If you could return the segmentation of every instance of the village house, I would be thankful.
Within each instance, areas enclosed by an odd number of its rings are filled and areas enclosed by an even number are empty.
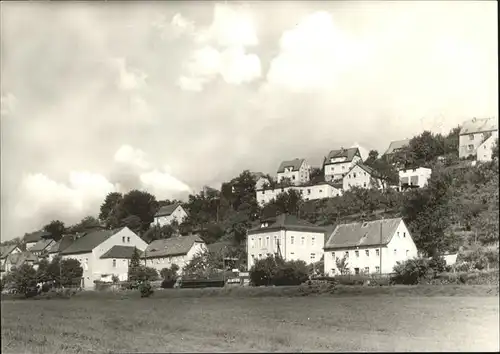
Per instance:
[[[276,217],[261,220],[260,225],[249,230],[247,234],[247,265],[249,270],[253,266],[258,259],[265,258],[270,255],[277,255],[281,257],[285,260],[302,260],[308,264],[316,262],[320,260],[323,254],[323,250],[325,233],[325,228],[316,226],[306,221],[299,219],[295,216],[287,214],[282,214]]]
[[[388,148],[384,154],[382,155],[390,161],[391,159],[394,155],[396,153],[405,147],[409,145],[410,141],[410,139],[402,139],[404,140],[392,141],[390,144]]]
[[[20,248],[17,245],[13,244],[11,245],[5,245],[1,246],[0,251],[0,270],[3,276],[4,272],[9,272],[11,267],[11,265],[8,261],[9,256],[13,254],[18,254],[22,252]]]
[[[299,192],[306,201],[327,198],[331,198],[342,195],[342,183],[324,182],[320,182],[318,183],[309,185],[299,186],[281,187],[256,190],[256,198],[258,203],[262,206],[268,203],[272,200],[276,198],[279,194],[288,192],[290,190],[295,190]]]
[[[397,262],[401,262],[418,256],[417,248],[402,218],[395,218],[364,222],[360,222],[338,225],[329,236],[324,247],[325,256],[324,261],[324,273],[333,276],[341,273],[337,266],[337,260],[341,260],[345,257],[347,261],[347,270],[352,274],[365,274],[378,273],[387,274],[392,273]]]
[[[339,150],[332,150],[324,160],[323,164],[325,181],[341,181],[347,172],[355,165],[362,160],[360,152],[358,147],[346,149],[342,148]]]
[[[196,254],[207,251],[207,247],[204,241],[197,235],[190,235],[186,236],[176,236],[166,239],[155,240],[148,245],[143,255],[146,265],[155,269],[159,272],[165,268],[169,268],[175,263],[180,269],[179,273],[182,274],[182,270],[186,264],[188,264]]]
[[[176,203],[165,206],[161,207],[158,211],[154,216],[154,220],[151,226],[159,226],[159,227],[171,224],[175,220],[180,225],[188,215],[180,203]]]
[[[427,185],[428,181],[431,177],[432,171],[430,168],[425,168],[421,167],[416,169],[400,170],[399,173],[399,177],[400,181],[399,188],[400,191],[406,188],[421,188]]]
[[[20,252],[10,253],[6,258],[1,269],[1,275],[2,277],[9,272],[14,268],[18,268],[24,264],[28,264],[33,266],[36,270],[39,259],[29,251],[22,251]]]
[[[76,235],[63,235],[61,239],[58,241],[53,243],[48,251],[48,261],[50,262],[58,255],[64,250],[70,246],[76,239]]]
[[[127,227],[123,227],[115,230],[99,230],[90,232],[79,238],[64,250],[60,252],[62,259],[77,259],[83,267],[82,288],[90,289],[94,287],[94,281],[104,281],[113,275],[120,277],[120,279],[126,278],[121,272],[120,274],[118,267],[112,267],[114,263],[113,259],[101,258],[104,255],[115,245],[126,246],[143,251],[148,245],[141,238]],[[124,260],[120,259],[121,263]]]
[[[36,231],[25,235],[23,239],[24,242],[26,246],[26,250],[29,250],[39,242],[40,240],[50,238],[51,234],[42,230],[38,231]]]
[[[45,256],[43,255],[48,255],[48,252],[50,249],[55,243],[55,241],[51,239],[40,239],[35,245],[30,248],[30,252],[34,254],[35,256],[40,257]]]
[[[311,167],[306,163],[305,159],[299,159],[298,158],[288,161],[283,161],[280,165],[277,172],[277,182],[280,183],[285,179],[289,179],[293,185],[297,185],[308,182],[310,179],[310,171]]]
[[[266,185],[270,185],[271,183],[271,182],[264,174],[260,173],[255,173],[255,177],[254,177],[256,180],[255,188],[256,190],[260,190],[264,188]]]
[[[498,137],[498,123],[496,119],[492,118],[484,118],[482,119],[475,118],[467,121],[462,124],[459,135],[459,158],[466,158],[473,155],[478,161],[491,161],[491,149],[493,146],[495,141]]]
[[[376,172],[370,167],[362,163],[358,163],[349,170],[344,177],[342,181],[343,185],[343,190],[346,191],[350,190],[352,187],[367,188],[365,189],[376,188],[378,189],[383,187],[383,181],[378,177]]]
[[[101,281],[106,282],[113,282],[113,276],[117,277],[119,281],[128,281],[128,273],[130,262],[136,247],[124,245],[115,245],[100,257],[100,261]],[[138,253],[140,258],[142,256],[143,252],[137,248]]]

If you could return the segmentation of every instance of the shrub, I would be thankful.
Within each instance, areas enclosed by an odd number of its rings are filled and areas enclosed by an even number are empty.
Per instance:
[[[41,290],[43,293],[47,293],[51,288],[51,284],[49,283],[43,283],[41,289]]]
[[[307,296],[317,294],[322,294],[326,293],[333,294],[336,289],[336,281],[312,280],[308,280],[300,285],[299,289],[299,293],[303,296]]]
[[[441,273],[445,271],[446,271],[446,262],[444,258],[440,256],[435,256],[430,259],[428,265],[435,273]]]
[[[410,259],[406,261],[402,262],[398,262],[394,268],[394,273],[395,273],[391,279],[392,282],[396,284],[413,285],[430,280],[434,277],[434,271],[430,268],[428,260],[423,258],[418,258],[414,259]]]
[[[278,266],[272,277],[272,284],[277,286],[290,285],[299,285],[308,279],[308,271],[306,263],[303,261],[288,261],[281,264],[278,264]]]
[[[266,258],[257,260],[250,270],[249,274],[251,282],[254,286],[270,285],[272,284],[272,280],[274,276],[274,272],[276,271],[278,259],[276,259],[272,256]]]
[[[139,290],[141,294],[141,297],[147,297],[151,296],[154,292],[150,283],[148,282],[150,281],[143,281],[139,286]]]

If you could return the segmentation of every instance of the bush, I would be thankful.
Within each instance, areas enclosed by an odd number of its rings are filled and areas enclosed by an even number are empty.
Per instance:
[[[173,288],[176,282],[177,278],[177,272],[179,268],[178,266],[174,264],[169,268],[163,268],[160,272],[160,274],[163,280],[161,283],[161,287],[164,288]]]
[[[394,274],[390,281],[395,284],[414,285],[419,284],[417,283],[425,282],[433,278],[435,274],[433,270],[429,265],[429,260],[422,258],[418,258],[414,259],[410,259],[406,261],[402,262],[398,262],[394,268]]]
[[[363,285],[366,281],[371,280],[371,277],[366,275],[338,275],[334,277],[338,283],[338,284],[345,285]]]
[[[446,271],[446,262],[444,258],[440,256],[435,256],[430,259],[428,265],[435,273],[441,273]]]
[[[146,282],[142,282],[139,286],[139,290],[141,294],[141,298],[143,297],[147,297],[151,296],[154,292],[151,285],[148,281],[144,281]]]
[[[302,261],[284,261],[271,256],[264,259],[258,260],[249,272],[251,281],[254,286],[271,285],[281,286],[286,285],[299,285],[308,279],[308,269],[306,263]]]
[[[309,280],[299,286],[299,291],[300,295],[305,296],[328,293],[333,294],[336,289],[336,281],[313,280]]]
[[[174,279],[164,279],[161,283],[161,288],[167,289],[168,288],[173,288],[176,282],[176,280]]]
[[[272,285],[272,280],[274,276],[274,272],[276,271],[278,259],[276,259],[272,256],[266,258],[257,260],[250,270],[249,274],[251,282],[254,286]]]
[[[41,290],[43,293],[47,293],[51,288],[51,284],[49,283],[43,283],[41,289]]]

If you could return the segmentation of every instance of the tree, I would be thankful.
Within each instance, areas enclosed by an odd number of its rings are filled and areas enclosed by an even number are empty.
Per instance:
[[[336,266],[339,271],[340,271],[341,275],[344,275],[349,274],[348,261],[348,259],[346,255],[344,255],[343,258],[336,258]]]
[[[37,275],[35,269],[30,265],[25,263],[19,267],[13,268],[8,276],[7,281],[12,284],[12,285],[17,292],[26,294],[30,289],[35,287],[37,283],[36,276]]]
[[[214,255],[207,251],[197,253],[183,268],[183,276],[190,278],[208,278],[218,272],[218,270],[222,269],[222,259],[217,259]]]
[[[37,283],[40,282],[45,283],[51,280],[52,280],[49,271],[49,267],[50,263],[45,259],[41,259],[38,264],[38,268],[36,271],[36,277]]]
[[[288,191],[278,194],[276,198],[272,200],[266,205],[263,208],[261,214],[264,217],[272,217],[278,215],[282,213],[286,213],[298,216],[300,208],[303,203],[303,199],[301,193],[293,189],[289,189]]]
[[[100,210],[99,219],[103,221],[108,221],[108,219],[112,214],[116,207],[119,205],[123,198],[123,194],[116,192],[111,192],[106,196],[104,201],[100,208]]]
[[[379,155],[378,151],[374,150],[370,150],[368,157],[364,162],[364,164],[368,166],[373,167],[373,164],[379,159]]]
[[[137,190],[132,190],[123,196],[123,198],[118,206],[119,210],[123,212],[123,216],[122,220],[130,216],[135,216],[139,218],[141,223],[141,230],[146,231],[154,220],[154,216],[158,209],[158,204],[155,197],[150,193]]]
[[[495,141],[495,143],[492,149],[492,159],[499,159],[499,152],[498,141],[498,137]]]
[[[129,281],[133,281],[137,280],[137,272],[141,265],[139,250],[135,247],[129,264],[128,275],[128,279]]]
[[[83,269],[78,260],[74,259],[64,259],[60,261],[61,273],[61,277],[60,281],[61,285],[66,287],[71,286],[75,286],[80,284],[83,273]]]
[[[61,239],[66,230],[65,226],[63,222],[58,220],[53,220],[43,228],[44,230],[52,235],[52,239],[57,242]]]
[[[120,223],[120,227],[127,227],[134,232],[140,235],[143,228],[143,225],[141,220],[139,216],[135,215],[130,215],[122,219]]]
[[[100,223],[98,219],[92,216],[89,216],[85,217],[78,223],[69,228],[68,229],[69,232],[76,233],[86,232],[101,227]]]
[[[324,181],[324,170],[316,167],[312,167],[310,173],[310,179],[311,183],[319,183]]]
[[[162,288],[172,288],[174,285],[177,279],[177,273],[179,269],[179,267],[175,264],[174,264],[169,268],[164,268],[160,271],[160,275],[163,280],[161,284]]]

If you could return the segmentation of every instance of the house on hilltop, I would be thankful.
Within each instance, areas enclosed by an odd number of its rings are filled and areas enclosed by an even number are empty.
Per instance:
[[[207,251],[207,246],[201,237],[197,235],[190,235],[186,236],[177,236],[166,239],[155,240],[148,245],[142,257],[146,260],[146,265],[155,269],[159,272],[164,268],[169,268],[175,263],[179,268],[181,273],[184,266],[189,263],[196,254]]]
[[[26,234],[23,239],[23,240],[26,245],[26,250],[30,249],[37,244],[40,240],[50,238],[52,237],[51,233],[41,230],[40,231],[36,231],[31,233]]]
[[[459,158],[466,158],[473,155],[479,161],[491,161],[491,154],[495,141],[498,137],[498,123],[496,119],[492,118],[484,118],[482,119],[474,118],[467,121],[462,124],[459,134]]]
[[[179,224],[183,223],[182,222],[188,215],[180,203],[172,203],[174,204],[167,205],[160,208],[154,216],[154,220],[151,226],[164,226],[170,224],[175,220]]]
[[[275,255],[281,257],[285,260],[301,260],[309,264],[319,261],[323,254],[324,239],[326,228],[316,226],[304,220],[300,220],[296,216],[288,214],[282,214],[275,217],[263,219],[258,226],[249,230],[247,234],[247,265],[249,270],[253,266],[258,259],[265,258],[270,255]]]
[[[383,181],[379,177],[376,171],[370,167],[362,163],[359,163],[355,165],[347,172],[342,181],[343,185],[343,190],[346,191],[350,190],[353,187],[366,188],[364,189],[376,188],[378,189],[383,187]]]
[[[292,160],[287,161],[283,161],[280,165],[277,171],[277,182],[279,183],[283,181],[283,179],[289,179],[294,186],[299,184],[308,182],[310,179],[310,171],[311,167],[306,163],[305,159],[296,158]]]
[[[358,148],[354,146],[354,148],[334,150],[330,151],[328,155],[324,160],[323,165],[325,181],[341,181],[345,175],[354,165],[362,160],[360,152]]]
[[[399,190],[401,191],[407,188],[421,188],[427,185],[428,181],[431,177],[432,171],[430,168],[425,168],[421,167],[416,169],[400,170],[399,173],[400,184],[399,185]]]
[[[401,262],[418,256],[417,248],[402,218],[394,218],[363,222],[358,222],[338,225],[329,236],[324,248],[325,255],[324,262],[324,273],[332,276],[341,273],[337,266],[337,261],[345,257],[347,261],[347,269],[351,274],[370,273],[381,273],[385,274],[392,273],[397,262]]]
[[[82,284],[82,288],[90,289],[94,287],[94,281],[107,281],[112,275],[116,275],[121,279],[125,279],[128,277],[121,271],[124,267],[118,267],[119,262],[124,263],[122,259],[115,259],[116,262],[108,258],[101,258],[112,248],[117,245],[126,246],[133,249],[135,247],[142,252],[148,245],[141,238],[127,227],[123,227],[115,230],[99,230],[88,233],[77,239],[66,248],[60,252],[62,259],[74,259],[78,260],[83,268]]]

